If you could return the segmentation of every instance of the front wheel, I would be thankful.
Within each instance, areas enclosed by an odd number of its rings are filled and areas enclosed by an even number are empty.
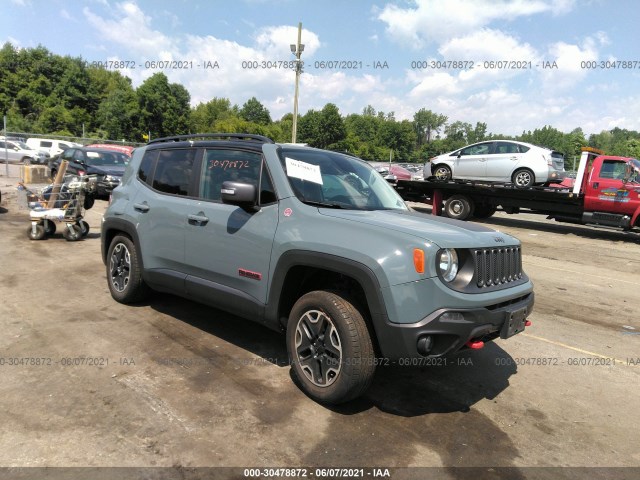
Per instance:
[[[290,314],[287,327],[287,347],[294,375],[303,391],[317,402],[328,404],[342,403],[362,395],[371,383],[375,370],[375,355],[369,330],[361,313],[350,301],[340,294],[328,291],[312,291],[302,296],[295,304]]]
[[[42,240],[45,236],[45,228],[44,226],[40,224],[35,224],[37,225],[31,225],[28,230],[28,237],[32,240]]]
[[[452,176],[452,172],[450,167],[444,164],[440,164],[435,166],[433,170],[433,176],[438,180],[442,181],[446,181],[451,180]]]
[[[123,235],[118,235],[113,238],[108,249],[106,271],[109,290],[113,298],[120,303],[134,303],[143,300],[148,293],[148,288],[142,278],[142,265],[137,248],[131,239]]]

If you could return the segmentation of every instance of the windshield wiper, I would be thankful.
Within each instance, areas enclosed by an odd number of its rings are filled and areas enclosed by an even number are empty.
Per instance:
[[[301,200],[306,204],[321,207],[328,208],[341,209],[345,209],[346,207],[338,203],[330,203],[320,202],[308,200]]]

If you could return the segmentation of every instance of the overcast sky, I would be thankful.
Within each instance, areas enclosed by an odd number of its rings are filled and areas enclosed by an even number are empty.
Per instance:
[[[378,110],[395,112],[396,119],[409,119],[422,107],[448,116],[450,121],[487,122],[489,132],[513,135],[548,124],[567,132],[579,126],[588,134],[617,127],[640,131],[640,41],[638,33],[640,2],[633,0],[418,0],[412,1],[308,0],[135,0],[0,0],[0,40],[21,47],[44,46],[55,54],[81,56],[88,61],[121,60],[134,67],[121,70],[137,85],[158,70],[146,62],[157,60],[180,60],[185,68],[162,69],[172,82],[180,82],[190,91],[193,105],[220,96],[240,105],[254,95],[269,109],[274,120],[293,110],[294,72],[285,68],[247,68],[249,64],[267,67],[294,59],[289,45],[296,42],[298,22],[302,22],[305,67],[300,86],[300,112],[322,108],[327,102],[335,103],[343,114],[360,113],[368,103]]]

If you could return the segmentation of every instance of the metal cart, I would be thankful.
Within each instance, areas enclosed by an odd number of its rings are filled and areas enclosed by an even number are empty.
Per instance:
[[[86,236],[89,232],[89,225],[83,218],[84,210],[92,207],[96,188],[96,176],[69,176],[64,177],[64,182],[59,185],[53,184],[43,189],[39,192],[33,192],[22,184],[18,185],[18,191],[26,196],[26,203],[28,207],[31,224],[27,232],[30,240],[40,240],[55,233],[57,229],[56,224],[64,224],[63,236],[68,241],[76,241]]]

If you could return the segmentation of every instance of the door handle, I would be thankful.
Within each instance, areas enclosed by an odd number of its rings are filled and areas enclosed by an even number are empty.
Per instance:
[[[207,224],[209,220],[202,211],[200,213],[195,215],[191,214],[187,217],[190,224],[198,226],[202,226]]]
[[[514,156],[513,156],[509,158],[511,159],[510,160],[514,161],[518,160],[518,157]]]
[[[136,210],[144,213],[150,210],[150,206],[148,204],[144,203],[134,203],[133,207],[135,211]]]

